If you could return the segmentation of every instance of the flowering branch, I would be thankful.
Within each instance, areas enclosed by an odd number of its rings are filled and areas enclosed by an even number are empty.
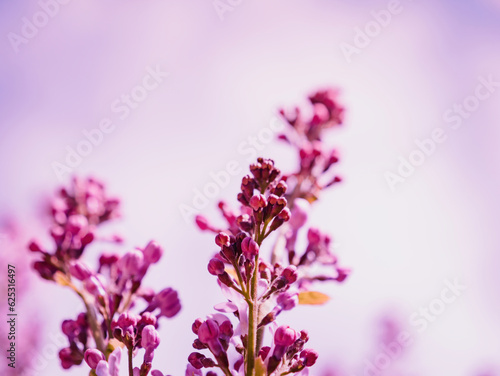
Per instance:
[[[308,229],[308,246],[302,255],[297,254],[296,244],[297,234],[306,224],[308,206],[319,198],[320,191],[341,181],[338,176],[331,176],[328,171],[338,160],[336,152],[325,147],[322,142],[323,130],[342,124],[343,108],[337,103],[335,90],[319,91],[309,98],[314,114],[306,121],[297,108],[292,117],[280,111],[290,126],[290,131],[278,137],[298,149],[299,167],[296,172],[284,176],[271,159],[258,158],[257,162],[250,165],[250,175],[243,177],[237,198],[241,205],[239,212],[233,212],[224,201],[219,203],[219,208],[227,224],[227,230],[221,231],[202,216],[197,216],[196,222],[201,230],[216,233],[215,242],[221,250],[209,261],[208,272],[216,277],[227,301],[214,307],[219,312],[233,314],[239,322],[235,331],[229,318],[221,314],[210,315],[206,320],[197,319],[193,325],[193,331],[198,337],[192,345],[197,350],[208,349],[215,359],[208,358],[196,351],[189,356],[188,374],[202,375],[201,368],[219,367],[224,373],[250,376],[265,375],[281,375],[306,372],[316,361],[317,353],[311,349],[303,349],[309,337],[305,331],[298,332],[287,326],[277,326],[275,320],[282,311],[294,308],[302,297],[306,302],[320,295],[310,293],[309,289],[314,281],[344,281],[348,273],[347,269],[339,268],[336,256],[330,250],[330,237],[313,228]],[[270,256],[271,264],[264,260],[263,246],[267,238],[280,228]],[[271,346],[263,346],[265,327],[270,328],[273,339]],[[230,370],[228,352],[230,343],[234,348],[237,358]],[[313,274],[313,270],[326,268],[325,274]]]
[[[129,376],[147,376],[151,370],[154,351],[159,346],[158,321],[161,317],[169,318],[176,315],[181,307],[176,291],[168,287],[156,293],[151,289],[142,286],[142,281],[151,265],[158,263],[163,253],[162,247],[154,241],[150,241],[144,248],[138,248],[121,255],[115,253],[99,255],[98,269],[94,270],[83,261],[83,256],[89,245],[99,240],[121,243],[121,237],[97,238],[97,229],[100,225],[119,216],[119,200],[107,197],[103,184],[92,178],[82,180],[75,178],[70,189],[62,188],[52,202],[51,211],[53,222],[50,232],[55,244],[55,250],[51,252],[44,249],[35,241],[30,242],[29,249],[41,258],[33,264],[33,269],[44,279],[69,287],[82,299],[85,309],[76,320],[64,320],[61,329],[68,339],[70,345],[59,352],[62,367],[66,369],[81,364],[84,359],[92,370],[91,375],[106,376],[117,376],[122,347],[127,349],[129,372]],[[139,348],[146,349],[141,367],[133,367],[133,357]],[[141,304],[145,308],[136,313],[133,308]],[[153,371],[152,376],[160,376],[159,371]]]

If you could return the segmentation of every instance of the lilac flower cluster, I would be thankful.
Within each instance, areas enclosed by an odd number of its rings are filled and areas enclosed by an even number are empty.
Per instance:
[[[103,184],[92,178],[84,180],[75,178],[70,189],[62,188],[52,202],[51,209],[53,223],[50,234],[55,244],[55,250],[50,252],[35,241],[30,242],[29,249],[41,258],[33,263],[33,269],[43,278],[71,288],[83,301],[85,309],[75,320],[65,320],[62,324],[62,331],[68,339],[69,345],[58,352],[63,369],[86,362],[97,376],[118,376],[118,367],[122,348],[127,348],[129,375],[146,376],[150,374],[154,352],[159,345],[158,322],[161,317],[171,318],[179,312],[181,307],[177,292],[171,288],[166,288],[158,292],[143,286],[142,282],[150,266],[159,262],[164,251],[158,243],[151,241],[144,247],[131,250],[122,255],[115,253],[103,253],[98,257],[98,268],[92,269],[82,258],[87,247],[98,240],[105,240],[117,243],[122,241],[119,236],[97,238],[97,226],[118,216],[119,200],[108,197]],[[140,367],[134,367],[133,358],[142,347],[145,351]],[[151,371],[152,376],[162,375],[159,371]]]
[[[344,281],[349,271],[338,266],[338,261],[331,248],[331,238],[316,228],[307,228],[308,243],[304,251],[300,251],[297,242],[298,233],[306,227],[308,207],[318,198],[320,191],[340,181],[338,176],[330,176],[330,169],[338,161],[337,152],[326,148],[322,142],[323,130],[340,125],[342,121],[343,108],[338,104],[335,90],[319,91],[309,98],[313,109],[311,118],[306,121],[297,108],[293,118],[280,111],[290,125],[289,132],[278,137],[296,148],[300,165],[296,172],[285,175],[276,167],[273,160],[260,158],[250,166],[250,174],[243,177],[237,199],[241,205],[238,211],[231,210],[226,202],[220,202],[218,206],[226,222],[226,229],[218,228],[202,216],[196,216],[196,223],[201,230],[216,233],[215,243],[221,249],[208,263],[208,272],[216,277],[227,301],[214,307],[220,313],[210,316],[205,320],[197,319],[193,325],[193,332],[198,336],[192,346],[197,350],[208,350],[213,357],[207,357],[198,351],[190,354],[187,374],[203,375],[202,368],[218,368],[226,375],[264,375],[307,374],[308,368],[315,364],[318,354],[313,349],[304,349],[309,336],[306,331],[297,331],[287,326],[277,326],[276,319],[281,312],[292,309],[302,300],[317,303],[318,296],[324,295],[309,291],[314,281]],[[270,262],[264,260],[263,242],[274,233],[276,242],[270,251]],[[264,346],[264,334],[267,326],[273,338],[269,346]],[[233,314],[238,322],[236,329],[225,314]],[[215,371],[209,370],[206,375],[215,375]]]

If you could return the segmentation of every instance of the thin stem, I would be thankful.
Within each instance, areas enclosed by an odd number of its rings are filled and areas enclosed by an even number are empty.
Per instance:
[[[258,265],[259,257],[257,254],[254,261],[255,265],[254,270],[252,275],[250,293],[251,297],[249,305],[249,327],[248,332],[246,360],[247,360],[246,369],[246,376],[253,376],[255,369],[255,358],[257,347],[257,338],[258,316],[257,288],[258,278],[257,279],[258,271]]]
[[[132,358],[133,354],[133,350],[132,348],[128,348],[128,364],[129,376],[133,376],[133,363]]]
[[[239,283],[241,288],[244,293],[244,294],[242,295],[247,296],[247,292],[246,287],[243,281],[243,278],[241,272],[239,268],[238,261],[233,262],[233,266],[237,275]]]
[[[97,320],[94,307],[91,303],[88,302],[84,294],[73,284],[69,281],[69,286],[78,294],[84,303],[87,313],[87,318],[93,336],[96,343],[96,347],[103,353],[106,353],[106,350],[100,326]]]
[[[223,367],[219,365],[216,366],[221,369],[224,373],[227,376],[232,376],[231,372],[230,371],[227,367]]]

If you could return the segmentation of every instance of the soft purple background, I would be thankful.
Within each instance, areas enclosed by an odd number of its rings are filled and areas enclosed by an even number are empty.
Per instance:
[[[210,0],[172,1],[92,1],[74,0],[62,6],[57,15],[16,53],[8,42],[8,32],[20,33],[23,17],[31,18],[39,9],[36,1],[0,2],[0,138],[1,214],[16,217],[26,233],[44,238],[46,223],[41,223],[42,201],[60,184],[50,165],[55,161],[64,162],[67,146],[75,147],[83,139],[82,130],[96,128],[102,118],[111,117],[117,126],[74,171],[80,174],[95,174],[109,183],[109,190],[124,199],[124,219],[114,227],[125,234],[128,246],[143,245],[153,237],[167,249],[162,265],[155,267],[148,282],[158,287],[173,286],[179,288],[184,306],[181,316],[162,324],[162,342],[155,365],[165,372],[182,375],[193,337],[189,328],[194,318],[210,313],[212,305],[223,299],[205,269],[207,260],[215,250],[212,237],[198,232],[180,216],[179,204],[191,204],[194,189],[203,189],[211,179],[209,173],[224,169],[230,159],[245,167],[250,161],[247,154],[238,153],[238,145],[268,126],[278,106],[300,103],[309,91],[328,85],[340,86],[348,110],[345,128],[331,135],[343,156],[339,169],[346,183],[324,195],[310,222],[333,233],[342,262],[355,270],[345,286],[320,287],[334,298],[326,307],[304,307],[281,317],[281,322],[310,330],[311,343],[321,354],[318,370],[334,365],[360,376],[360,366],[376,345],[377,321],[387,313],[393,313],[408,326],[406,317],[439,296],[446,278],[457,278],[469,288],[424,333],[415,336],[416,341],[399,365],[410,375],[435,376],[446,375],[469,376],[500,366],[499,217],[500,162],[499,93],[495,93],[455,132],[441,118],[449,107],[473,93],[480,77],[500,77],[500,1],[401,1],[403,9],[349,65],[338,46],[343,42],[352,43],[355,27],[363,28],[373,17],[370,12],[387,8],[388,1],[244,1],[220,20]],[[60,320],[75,316],[79,303],[69,292],[38,281],[26,308],[36,310],[46,323],[40,330],[44,338],[58,331]],[[385,182],[384,172],[396,169],[399,155],[406,157],[415,148],[414,139],[428,137],[436,126],[445,128],[449,138],[393,193]],[[112,102],[141,82],[147,66],[158,66],[170,74],[125,121],[110,110]],[[284,148],[267,144],[260,154],[273,157],[282,166],[294,165]],[[243,171],[217,196],[233,200]],[[54,360],[40,375],[60,374],[58,360]],[[214,214],[212,202],[200,211],[208,215]],[[68,375],[85,375],[84,369],[73,369]]]

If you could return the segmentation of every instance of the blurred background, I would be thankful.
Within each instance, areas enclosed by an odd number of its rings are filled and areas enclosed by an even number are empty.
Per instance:
[[[0,177],[0,215],[18,229],[17,247],[12,247],[10,236],[2,235],[2,258],[26,266],[28,257],[22,246],[33,236],[48,241],[45,202],[60,184],[69,182],[71,174],[93,175],[106,181],[109,192],[123,198],[123,219],[103,231],[124,233],[127,249],[156,238],[167,250],[161,264],[152,268],[148,283],[157,287],[172,286],[179,290],[183,304],[182,314],[162,325],[161,357],[155,358],[155,368],[174,375],[183,374],[193,338],[190,328],[194,319],[212,313],[212,306],[223,299],[212,277],[203,271],[216,248],[211,235],[200,233],[185,213],[186,207],[213,217],[217,200],[223,197],[233,204],[243,174],[256,154],[272,158],[285,170],[297,163],[288,149],[263,136],[276,119],[276,109],[304,103],[306,95],[319,88],[337,86],[347,110],[344,128],[331,132],[331,144],[339,148],[342,159],[338,169],[345,182],[324,194],[310,216],[310,223],[332,233],[341,263],[354,269],[346,284],[318,287],[333,298],[325,307],[302,307],[281,316],[281,322],[310,332],[310,345],[321,353],[314,374],[360,376],[380,345],[381,322],[391,320],[412,333],[413,342],[386,373],[397,376],[483,376],[500,374],[500,265],[499,246],[500,130],[498,126],[500,98],[500,18],[499,0],[303,1],[170,0],[47,1],[0,1]],[[39,321],[40,349],[44,348],[65,318],[74,318],[82,308],[72,293],[32,277],[29,291],[23,294],[21,328],[33,312]],[[429,307],[447,285],[445,281],[458,281],[467,288],[420,332],[408,319],[422,307]],[[415,141],[427,139],[439,128],[446,136],[414,171],[391,186],[387,180],[417,148]],[[242,168],[211,197],[196,198],[231,161]],[[40,368],[40,375],[62,374],[56,355]],[[108,130],[90,149],[81,142],[100,125]],[[84,367],[74,367],[66,375],[85,375]],[[486,95],[476,99],[478,85]],[[254,147],[250,136],[261,140]]]

